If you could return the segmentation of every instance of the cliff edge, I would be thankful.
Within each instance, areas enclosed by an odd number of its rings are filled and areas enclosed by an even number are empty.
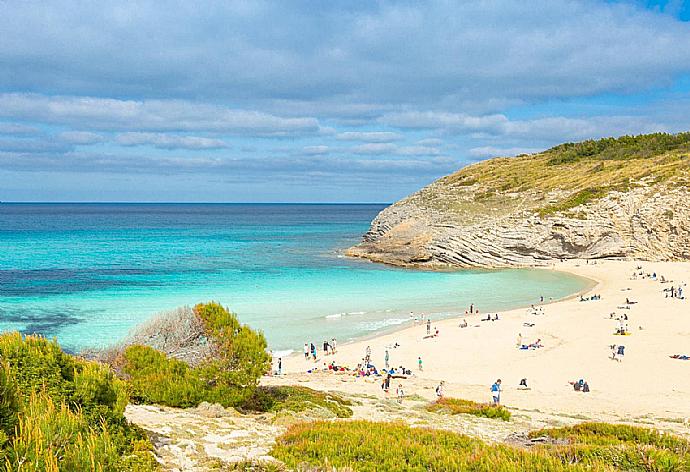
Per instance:
[[[677,134],[660,133],[562,144],[538,154],[492,159],[468,166],[439,180],[385,209],[375,218],[360,244],[347,250],[347,255],[395,265],[428,268],[473,267],[511,267],[545,265],[560,259],[635,258],[645,260],[690,260],[690,132]]]

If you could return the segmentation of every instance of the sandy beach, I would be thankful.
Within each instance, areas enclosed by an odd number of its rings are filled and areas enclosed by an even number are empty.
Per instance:
[[[370,345],[372,363],[379,369],[384,368],[384,352],[388,348],[391,367],[403,366],[413,372],[406,380],[394,380],[403,384],[407,395],[418,395],[431,399],[438,381],[445,380],[445,395],[479,401],[490,401],[490,386],[498,377],[503,381],[502,402],[508,407],[545,412],[555,412],[601,419],[626,416],[660,418],[682,421],[690,417],[690,361],[669,358],[673,354],[690,355],[690,303],[685,299],[667,297],[666,288],[684,286],[690,279],[690,262],[667,262],[607,261],[588,263],[584,261],[568,261],[554,265],[551,270],[567,271],[598,282],[584,297],[601,296],[599,300],[580,301],[580,296],[542,305],[543,314],[536,314],[530,309],[520,309],[499,313],[499,321],[480,321],[488,315],[478,306],[480,313],[466,316],[468,327],[462,328],[458,325],[462,319],[432,320],[431,331],[440,330],[437,337],[426,338],[426,324],[410,322],[409,326],[399,331],[339,346],[336,355],[322,356],[322,340],[312,340],[320,351],[316,363],[297,354],[283,359],[283,377],[266,379],[266,383],[298,383],[318,389],[337,390],[350,393],[383,396],[380,377],[358,378],[350,374],[326,372],[306,373],[307,369],[322,368],[325,362],[355,368],[365,355],[366,349]],[[588,393],[576,392],[568,382],[585,379],[592,390]],[[519,333],[525,345],[541,339],[542,348],[524,350],[517,347]],[[624,355],[620,361],[611,358],[611,345],[625,345]],[[622,315],[627,315],[628,336],[615,335]],[[527,378],[529,390],[517,389],[522,378]],[[418,357],[423,360],[423,372],[418,369]],[[673,282],[661,283],[661,276]],[[656,280],[645,275],[657,273]],[[635,303],[626,304],[626,298]]]

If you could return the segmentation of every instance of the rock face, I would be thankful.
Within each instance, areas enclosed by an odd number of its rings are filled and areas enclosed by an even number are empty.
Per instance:
[[[610,191],[603,196],[565,210],[540,214],[538,206],[565,199],[576,191],[554,189],[537,195],[533,192],[493,194],[490,203],[475,200],[482,185],[452,186],[446,177],[383,210],[375,219],[361,244],[347,250],[348,255],[394,265],[427,268],[472,267],[512,267],[545,265],[560,259],[636,258],[644,260],[690,260],[690,193],[685,185],[641,184],[625,191]]]

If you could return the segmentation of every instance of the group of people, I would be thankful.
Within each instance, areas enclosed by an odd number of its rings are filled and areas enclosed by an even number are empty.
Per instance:
[[[309,360],[311,358],[316,362],[318,355],[317,346],[312,342],[310,343],[304,343],[303,352],[305,360]],[[323,341],[323,351],[324,355],[334,355],[337,351],[337,342],[335,338],[333,338],[329,341]]]
[[[664,289],[665,294],[665,298],[673,298],[682,299],[684,298],[682,285],[681,287],[680,284],[678,287],[672,286],[669,288]]]
[[[583,295],[580,295],[580,302],[590,301],[594,301],[601,300],[601,295],[599,294],[595,294],[588,297],[584,297]]]

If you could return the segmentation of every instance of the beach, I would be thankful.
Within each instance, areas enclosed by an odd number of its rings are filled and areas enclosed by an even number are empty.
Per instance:
[[[690,282],[690,262],[594,261],[566,261],[541,270],[565,271],[597,282],[584,296],[600,295],[600,299],[583,301],[577,296],[551,303],[534,302],[536,309],[524,308],[499,313],[498,321],[480,321],[488,315],[477,305],[479,312],[457,319],[431,320],[431,334],[438,328],[439,336],[427,337],[426,323],[413,321],[398,331],[337,346],[337,354],[322,356],[323,339],[304,339],[315,343],[319,355],[317,361],[305,360],[301,352],[282,359],[282,376],[266,378],[265,384],[297,383],[321,390],[336,390],[353,394],[386,396],[380,387],[382,377],[358,377],[346,372],[321,371],[324,363],[355,368],[364,358],[367,346],[371,348],[371,361],[379,370],[383,368],[386,348],[389,353],[391,367],[403,366],[413,372],[405,379],[393,379],[392,390],[401,382],[407,394],[432,399],[438,382],[445,381],[445,396],[486,402],[491,400],[490,387],[498,378],[502,380],[502,403],[510,408],[567,414],[600,419],[634,417],[662,418],[681,422],[690,417],[690,360],[672,359],[672,355],[690,355],[690,304],[687,299],[671,298],[668,289]],[[591,389],[588,393],[578,392],[568,383],[584,379]],[[519,350],[517,344],[519,333],[525,346],[540,340],[543,347]],[[624,356],[612,360],[612,345],[624,346]],[[625,314],[629,335],[615,335]],[[527,379],[528,390],[517,388],[522,378]],[[423,360],[423,372],[418,369],[418,357]],[[464,317],[468,327],[458,326]],[[672,282],[662,283],[661,276]],[[306,373],[316,367],[319,372]]]

